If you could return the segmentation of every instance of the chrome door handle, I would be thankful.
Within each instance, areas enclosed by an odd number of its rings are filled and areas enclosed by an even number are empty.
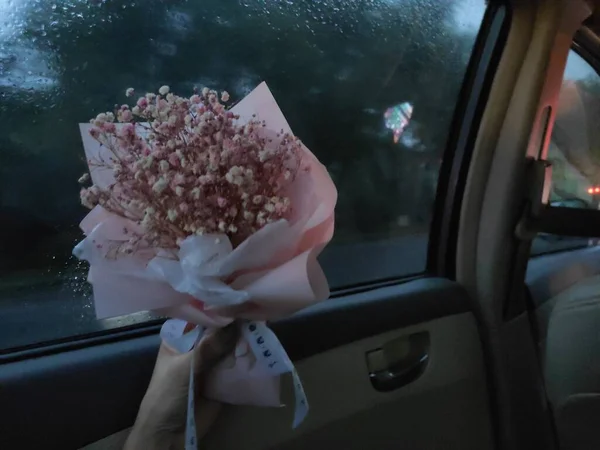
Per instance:
[[[421,376],[426,370],[429,360],[429,333],[421,332],[395,340],[385,344],[380,348],[367,353],[367,363],[369,367],[369,378],[374,389],[381,392],[389,392],[407,385]]]

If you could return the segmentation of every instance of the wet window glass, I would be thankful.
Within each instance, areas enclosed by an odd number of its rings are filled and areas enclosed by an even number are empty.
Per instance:
[[[81,237],[78,224],[86,211],[80,206],[77,180],[86,167],[77,124],[125,100],[123,91],[132,85],[137,92],[154,91],[166,83],[179,95],[191,94],[195,86],[229,91],[233,100],[240,99],[263,80],[267,82],[294,131],[328,168],[339,190],[335,239],[320,258],[333,289],[419,273],[425,270],[427,241],[441,160],[464,75],[485,10],[485,0],[206,0],[200,1],[24,0],[0,0],[0,224],[0,349],[19,346],[118,327],[149,319],[147,313],[96,322],[84,265],[71,256],[72,247]]]
[[[600,120],[600,76],[592,66],[573,49],[569,54],[559,98],[557,111],[547,158],[552,164],[552,188],[550,201],[551,206],[558,207],[589,209],[599,209],[600,201],[600,130],[597,125]],[[592,240],[585,238],[576,238],[554,235],[542,234],[533,242],[532,255],[575,249],[597,244],[597,240]]]

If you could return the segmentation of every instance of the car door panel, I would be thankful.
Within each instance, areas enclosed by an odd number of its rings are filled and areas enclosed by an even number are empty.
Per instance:
[[[111,342],[33,358],[28,358],[2,364],[0,372],[0,404],[2,408],[2,420],[0,424],[0,449],[25,448],[51,448],[74,449],[132,425],[152,372],[160,341],[155,329],[151,335]]]
[[[295,431],[291,427],[292,408],[228,407],[208,439],[208,449],[298,448],[309,445],[318,448],[333,443],[349,448],[363,448],[370,443],[380,448],[442,448],[479,449],[492,448],[492,429],[488,410],[485,368],[476,320],[469,310],[469,298],[458,284],[442,279],[423,279],[339,297],[309,309],[289,319],[273,324],[273,328],[296,363],[309,400],[310,412],[306,422]],[[60,443],[63,449],[76,448],[98,441],[88,448],[121,448],[127,433],[122,431],[133,423],[136,411],[150,377],[159,342],[156,330],[148,330],[149,335],[115,341],[38,357],[7,362],[0,373],[0,403],[12,411],[3,424],[0,442],[2,448],[12,448],[16,442],[25,449]],[[429,336],[428,361],[422,374],[412,382],[390,392],[377,392],[370,382],[366,354],[396,339],[424,332]],[[290,379],[283,379],[283,402],[292,406]]]
[[[213,449],[289,449],[342,447],[348,449],[381,448],[432,449],[479,449],[492,448],[491,431],[487,406],[486,387],[476,322],[470,313],[463,313],[388,332],[339,347],[301,361],[297,366],[310,402],[311,410],[306,422],[296,433],[291,430],[291,407],[285,412],[271,409],[231,408],[217,427],[206,448]],[[394,339],[419,332],[427,332],[431,337],[430,361],[423,374],[412,383],[391,392],[377,392],[370,383],[365,354]],[[294,405],[288,385],[286,404]]]

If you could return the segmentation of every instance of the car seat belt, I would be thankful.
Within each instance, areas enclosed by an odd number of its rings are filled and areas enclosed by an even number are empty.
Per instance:
[[[525,282],[527,267],[529,262],[532,243],[539,230],[540,217],[548,204],[551,190],[552,174],[552,168],[550,162],[540,159],[528,158],[527,177],[528,182],[525,194],[522,214],[515,228],[515,236],[518,241],[517,247],[513,259],[510,293],[505,302],[504,309],[504,320],[508,321],[524,313],[527,314],[531,335],[534,343],[539,380],[543,387],[545,406],[548,413],[550,425],[554,438],[554,442],[558,442],[558,436],[554,419],[554,413],[545,388],[545,381],[543,376],[542,353],[539,346],[540,338],[539,326],[536,320],[535,305]]]

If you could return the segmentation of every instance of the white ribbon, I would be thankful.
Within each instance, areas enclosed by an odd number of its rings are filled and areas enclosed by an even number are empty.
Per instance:
[[[292,425],[294,429],[303,422],[309,410],[308,401],[298,374],[291,360],[273,331],[268,328],[264,322],[247,322],[242,325],[242,334],[248,343],[256,358],[257,362],[264,371],[265,376],[278,376],[288,372],[292,374],[295,398],[294,420]],[[181,353],[185,353],[191,351],[201,338],[204,331],[203,327],[197,326],[188,332],[184,334],[187,322],[177,319],[166,320],[161,329],[160,336],[167,344]],[[187,413],[185,439],[185,450],[197,450],[197,439],[195,417],[194,390],[194,357],[192,356],[189,379]]]
[[[194,369],[194,354],[192,354],[192,358],[190,370],[188,393],[187,418],[185,437],[185,450],[197,450],[197,439],[195,415]]]
[[[281,375],[290,372],[293,378],[295,399],[295,406],[293,428],[295,428],[302,423],[306,416],[309,408],[307,398],[298,374],[292,362],[275,334],[268,328],[264,322],[248,322],[243,324],[242,329],[242,334],[249,344],[257,360],[257,363],[261,365],[265,371],[267,376],[272,376]]]
[[[163,325],[160,332],[161,338],[170,346],[182,354],[191,351],[201,338],[204,330],[199,326],[194,327],[190,332],[184,334],[187,322],[179,320],[168,320]],[[185,450],[197,450],[197,437],[195,419],[194,380],[194,354],[192,354],[188,388],[187,416],[186,420],[185,443]]]

